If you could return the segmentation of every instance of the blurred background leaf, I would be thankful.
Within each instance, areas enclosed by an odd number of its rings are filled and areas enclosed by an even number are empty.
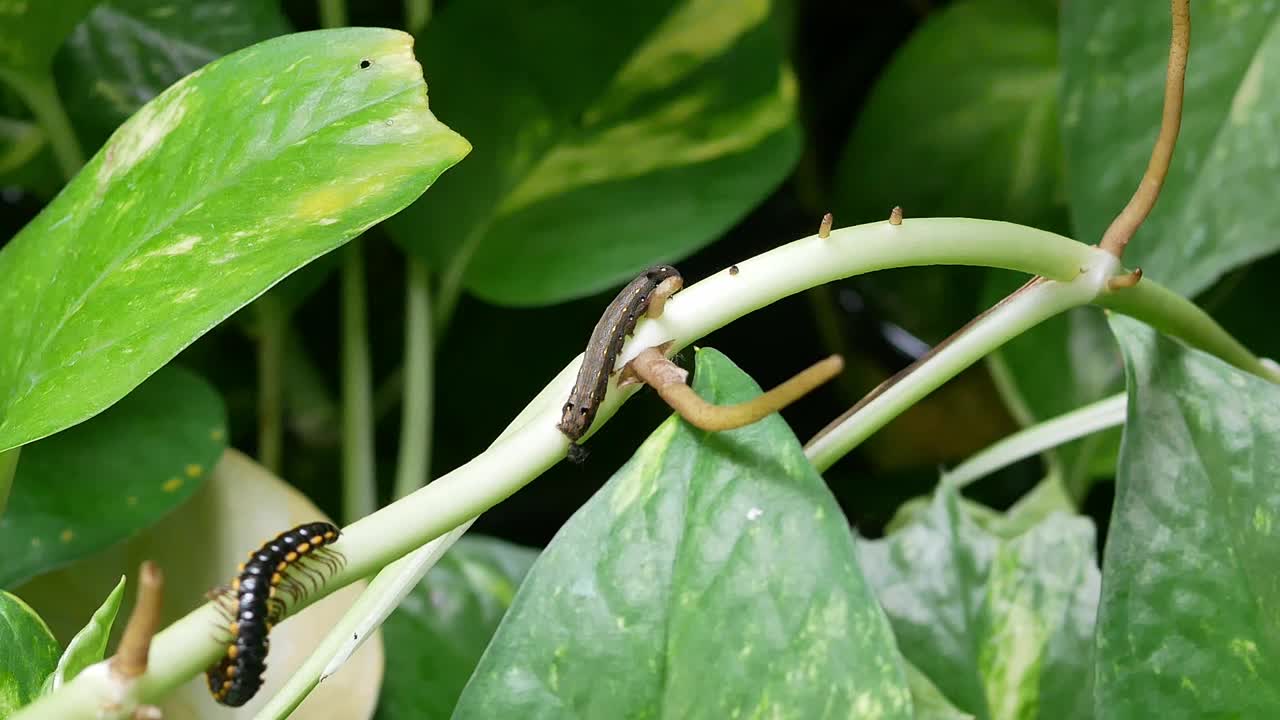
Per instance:
[[[796,86],[785,59],[774,7],[766,0],[729,4],[706,0],[636,0],[604,4],[559,0],[534,7],[484,1],[450,4],[432,20],[420,43],[420,57],[431,72],[432,92],[450,99],[443,119],[471,139],[477,150],[459,172],[390,223],[396,238],[445,276],[441,282],[447,317],[458,281],[485,300],[510,305],[541,305],[586,295],[620,284],[654,261],[675,262],[713,241],[766,196],[790,171],[800,151],[800,132],[794,122]]]
[[[226,446],[225,410],[218,394],[198,376],[173,365],[161,370],[108,410],[88,421],[22,449],[8,509],[0,518],[0,546],[12,549],[0,556],[0,587],[11,587],[21,581],[97,552],[152,525],[196,492]]]
[[[276,3],[257,0],[103,0],[72,32],[55,59],[54,72],[69,115],[86,150],[96,148],[133,113],[173,83],[225,54],[291,31]]]
[[[454,707],[518,588],[538,554],[536,550],[477,535],[466,535],[439,561],[383,625],[387,665],[376,717],[382,720],[443,720],[452,717]]]

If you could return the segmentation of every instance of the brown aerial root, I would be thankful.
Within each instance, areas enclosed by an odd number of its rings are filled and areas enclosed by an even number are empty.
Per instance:
[[[1136,268],[1133,272],[1111,277],[1107,281],[1107,288],[1110,290],[1116,290],[1130,288],[1134,286],[1141,280],[1143,273],[1141,268]]]
[[[668,359],[659,348],[647,348],[628,364],[630,371],[655,389],[661,398],[691,424],[703,430],[715,432],[735,429],[749,425],[783,408],[840,373],[844,365],[843,359],[837,354],[822,360],[769,391],[749,401],[732,405],[717,405],[706,402],[686,384],[687,372]]]
[[[1120,259],[1128,243],[1154,207],[1168,172],[1180,129],[1190,37],[1190,21],[1189,0],[1171,0],[1172,30],[1161,127],[1147,168],[1133,196],[1107,229],[1098,246]]]
[[[818,238],[829,238],[833,223],[833,214],[828,212],[823,217],[821,221],[818,233]]]
[[[664,278],[651,293],[648,307],[646,314],[650,319],[660,317],[664,311],[666,301],[683,287],[683,279],[678,275]]]
[[[901,226],[903,219],[903,209],[899,206],[895,206],[891,211],[888,221],[890,225]]]
[[[133,679],[143,674],[147,669],[150,645],[160,620],[164,581],[162,571],[153,562],[145,561],[141,566],[138,579],[139,584],[137,600],[124,631],[116,654],[109,660],[109,666],[113,674],[124,679]]]

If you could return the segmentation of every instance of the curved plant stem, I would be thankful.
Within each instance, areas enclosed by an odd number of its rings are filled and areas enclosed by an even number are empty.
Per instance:
[[[433,379],[431,315],[429,276],[425,263],[411,256],[408,260],[406,298],[404,388],[402,404],[401,425],[395,492],[397,498],[403,497],[422,487],[428,479],[431,452],[433,400]]]
[[[1245,371],[1280,383],[1280,373],[1273,364],[1267,363],[1254,355],[1193,302],[1154,282],[1145,279],[1131,288],[1104,294],[1095,301],[1100,306],[1143,320],[1165,334],[1181,339],[1196,348],[1213,355]]]
[[[318,0],[318,7],[321,26],[325,28],[334,28],[343,27],[348,24],[347,11],[345,0]]]
[[[72,179],[84,164],[84,155],[66,114],[64,107],[58,95],[51,71],[34,75],[0,70],[0,78],[8,83],[29,107],[48,137],[59,166],[66,180]]]
[[[260,297],[254,304],[258,320],[258,458],[260,463],[275,475],[281,476],[283,448],[283,377],[285,336],[287,332],[288,316],[280,302],[269,293]]]
[[[974,455],[942,476],[942,481],[962,487],[1015,463],[1076,439],[1123,424],[1126,416],[1127,400],[1125,393],[1119,393],[1019,431],[995,443]]]
[[[0,451],[0,516],[3,516],[12,487],[19,459],[21,447],[17,447],[6,451]]]
[[[1172,32],[1161,127],[1147,168],[1133,196],[1105,232],[1099,246],[1116,257],[1121,258],[1128,243],[1154,207],[1169,169],[1181,124],[1186,69],[1190,42],[1190,19],[1189,0],[1171,0]]]
[[[874,391],[837,422],[822,431],[805,446],[806,455],[821,473],[868,437],[942,384],[1008,341],[1047,319],[1067,310],[1088,303],[1105,290],[1107,281],[1119,268],[1119,261],[1102,251],[1095,251],[1092,261],[1076,278],[1066,281],[1039,280],[1031,283],[999,303],[902,373]]]
[[[806,237],[739,263],[736,275],[724,270],[690,286],[669,301],[661,318],[641,320],[619,359],[625,364],[646,348],[670,341],[676,349],[685,347],[714,330],[779,299],[832,280],[887,268],[942,264],[979,265],[1012,269],[1060,281],[1061,286],[1074,288],[1082,269],[1097,268],[1100,256],[1116,261],[1106,253],[1054,234],[1007,223],[949,218],[905,220],[899,227],[884,221],[832,231],[830,238]],[[334,546],[348,561],[325,585],[288,609],[291,613],[337,589],[372,574],[475,517],[521,488],[565,456],[570,442],[556,428],[562,405],[576,376],[580,357],[567,365],[511,423],[506,433],[483,453],[412,494],[344,528],[342,539]],[[92,667],[65,686],[22,709],[14,718],[97,719],[110,702],[127,711],[133,703],[153,701],[199,673],[225,649],[217,640],[218,612],[206,603],[155,636],[150,669],[134,684],[123,688]],[[607,421],[639,387],[613,388],[599,408],[597,427]],[[1182,339],[1196,345],[1219,330],[1206,315],[1201,321],[1174,324],[1195,334]],[[1138,306],[1140,319],[1159,325],[1168,306]],[[1145,278],[1138,287],[1116,292],[1115,297],[1157,284]],[[1048,301],[1041,300],[1025,310],[1029,313],[1044,312]]]
[[[372,386],[367,325],[366,290],[361,242],[357,239],[350,242],[343,250],[342,277],[342,336],[343,500],[343,515],[349,520],[366,516],[376,509],[375,465],[373,451]]]
[[[404,0],[406,24],[405,28],[407,32],[416,36],[424,30],[432,15],[432,0]]]

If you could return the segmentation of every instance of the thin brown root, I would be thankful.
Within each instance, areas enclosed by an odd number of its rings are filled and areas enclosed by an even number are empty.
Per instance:
[[[128,679],[136,678],[147,670],[150,645],[160,619],[164,582],[162,571],[152,562],[144,561],[139,570],[137,600],[124,631],[116,654],[110,661],[109,666],[114,675]]]
[[[821,221],[818,233],[818,238],[829,238],[833,223],[833,217],[832,213],[825,213]]]
[[[1120,259],[1127,245],[1154,207],[1168,172],[1180,129],[1190,37],[1190,21],[1189,0],[1171,0],[1172,30],[1161,127],[1146,171],[1130,201],[1114,220],[1102,237],[1099,247]]]
[[[815,364],[766,393],[746,402],[724,406],[708,403],[696,394],[686,383],[687,372],[669,360],[656,348],[648,348],[628,364],[635,374],[656,390],[661,397],[689,423],[703,430],[715,432],[734,429],[749,425],[783,408],[840,373],[844,366],[843,359],[835,354]]]
[[[1107,286],[1109,290],[1116,290],[1134,287],[1141,280],[1143,273],[1142,268],[1137,268],[1133,271],[1122,275],[1114,276],[1108,279]]]
[[[903,209],[899,206],[895,206],[891,211],[888,222],[892,225],[897,226],[901,226],[903,219]]]
[[[666,301],[683,287],[683,279],[678,275],[664,278],[651,293],[648,308],[646,313],[648,318],[657,318],[661,316],[665,308]]]

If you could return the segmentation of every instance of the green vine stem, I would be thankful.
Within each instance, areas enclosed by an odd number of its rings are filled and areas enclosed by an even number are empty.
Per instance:
[[[51,71],[32,75],[0,69],[0,78],[10,85],[28,106],[48,137],[56,159],[66,180],[70,181],[84,164],[84,155],[66,114],[65,109],[58,95]]]
[[[1020,461],[1061,445],[1123,424],[1126,418],[1127,396],[1122,392],[1023,429],[1000,440],[975,454],[951,470],[943,473],[941,480],[963,488],[975,481]]]
[[[372,410],[372,382],[367,322],[366,285],[361,242],[357,238],[343,248],[341,285],[342,297],[342,347],[343,511],[347,520],[365,517],[377,509]]]
[[[333,28],[344,27],[348,24],[347,11],[345,0],[318,0],[318,8],[321,26],[325,28]]]
[[[423,486],[429,476],[432,436],[433,384],[431,310],[429,275],[425,262],[410,256],[408,260],[406,298],[404,382],[395,494],[397,498],[406,496]]]
[[[11,490],[17,467],[21,448],[17,447],[6,451],[0,451],[0,516],[3,516]]]
[[[416,36],[424,30],[432,15],[432,0],[405,0],[404,4],[406,23],[406,30],[411,34]]]
[[[721,271],[685,289],[669,301],[661,318],[642,320],[620,357],[626,363],[642,349],[672,341],[672,351],[685,347],[714,330],[782,298],[837,279],[888,268],[945,264],[1000,267],[1067,283],[1096,265],[1098,250],[1055,234],[1008,223],[957,218],[909,219],[896,227],[884,221],[832,231],[830,238],[806,237],[737,264],[737,272]],[[289,608],[291,613],[337,589],[372,574],[475,517],[505,499],[565,457],[569,442],[556,428],[562,403],[576,374],[580,358],[569,363],[513,421],[504,435],[477,457],[412,494],[348,525],[336,546],[348,562],[324,586]],[[68,684],[18,712],[16,719],[56,718],[66,720],[101,718],[106,707],[121,708],[111,717],[124,717],[137,703],[152,702],[199,673],[223,651],[215,630],[220,619],[214,607],[204,604],[155,636],[149,670],[127,686],[109,677],[104,665],[94,665]],[[1215,341],[1222,329],[1189,301],[1171,294],[1176,303],[1134,303],[1135,316],[1159,327],[1173,327],[1183,332],[1181,339],[1196,347],[1230,350],[1229,363],[1260,368],[1262,363],[1237,345]],[[597,415],[596,428],[608,420],[639,387],[611,388]],[[1159,288],[1146,278],[1137,287],[1105,294],[1112,301],[1144,287]],[[911,378],[940,372],[936,366],[923,366]]]
[[[258,456],[259,462],[273,474],[280,476],[282,471],[283,451],[284,342],[288,329],[288,315],[280,302],[269,293],[259,298],[253,305],[258,321]]]
[[[875,432],[942,384],[1008,341],[1044,321],[1065,311],[1088,303],[1106,289],[1106,282],[1120,267],[1118,260],[1103,251],[1095,251],[1089,266],[1082,266],[1079,276],[1067,281],[1044,281],[1025,287],[991,309],[918,366],[885,389],[806,445],[805,453],[820,473],[824,471]]]

